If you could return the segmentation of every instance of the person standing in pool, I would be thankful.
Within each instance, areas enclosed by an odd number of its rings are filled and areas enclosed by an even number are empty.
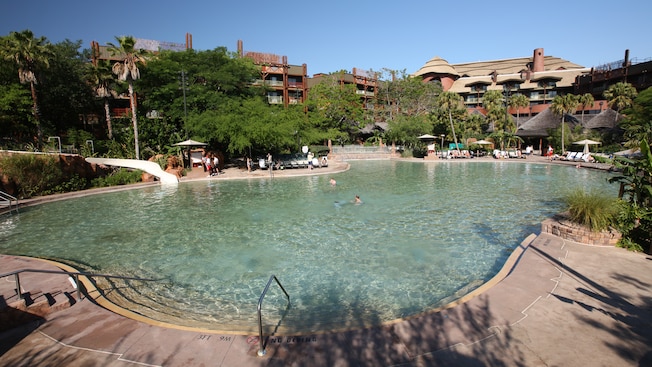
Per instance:
[[[362,202],[362,201],[358,195],[355,195],[354,202],[354,204],[358,205],[363,203]]]

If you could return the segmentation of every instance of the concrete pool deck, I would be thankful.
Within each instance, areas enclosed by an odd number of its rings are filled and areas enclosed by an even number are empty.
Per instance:
[[[611,247],[595,247],[567,241],[548,234],[530,235],[514,252],[499,275],[475,292],[444,309],[370,328],[308,335],[276,335],[268,337],[265,357],[258,357],[258,335],[241,335],[213,333],[199,330],[170,328],[121,316],[85,298],[64,309],[9,333],[0,334],[0,366],[349,366],[652,366],[652,298],[649,291],[652,281],[652,262],[649,256]],[[56,279],[49,274],[32,274],[21,279],[24,290],[39,294],[50,292],[75,293],[67,278]],[[0,272],[29,268],[58,269],[54,264],[22,257],[0,256]],[[0,279],[0,293],[8,304],[16,294],[11,279]],[[215,179],[227,178],[228,173]]]
[[[444,309],[370,328],[308,335],[273,335],[267,340],[266,355],[258,358],[258,335],[234,335],[163,327],[125,317],[99,306],[90,299],[84,299],[65,309],[52,314],[39,326],[35,323],[2,335],[0,365],[7,366],[300,366],[639,366],[652,366],[652,300],[649,290],[652,285],[652,262],[649,256],[611,247],[595,247],[566,241],[548,234],[528,237],[505,265],[501,274],[489,282],[478,292]],[[34,259],[4,256],[0,260],[3,270],[40,267],[56,269],[54,265]],[[51,289],[53,276],[46,274],[34,274],[22,283],[26,289]],[[68,280],[62,276],[60,288],[70,288]]]

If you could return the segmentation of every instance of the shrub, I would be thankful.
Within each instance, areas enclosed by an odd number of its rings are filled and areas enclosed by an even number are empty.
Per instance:
[[[104,187],[122,185],[130,184],[140,182],[142,178],[142,171],[138,170],[117,169],[111,174],[105,177],[95,178],[97,179],[92,180],[91,185],[93,187]]]
[[[588,227],[594,231],[599,231],[608,229],[615,219],[618,212],[617,199],[596,191],[586,191],[582,189],[577,189],[567,194],[564,199],[565,203],[567,204],[570,215],[570,220],[574,222]]]
[[[652,231],[652,210],[639,206],[631,202],[624,200],[618,200],[618,211],[615,220],[615,227],[624,235],[619,244],[619,246],[635,251],[648,251],[650,247],[650,237],[649,235]]]
[[[400,152],[401,157],[404,158],[412,158],[413,156],[413,151],[410,149],[405,149]]]
[[[644,252],[644,248],[639,244],[635,242],[631,239],[627,237],[623,237],[618,241],[617,246],[618,247],[624,248],[630,251],[639,252]]]
[[[42,195],[47,195],[61,193],[71,192],[84,190],[88,188],[89,184],[88,180],[78,175],[73,175],[71,178],[55,186],[50,189],[43,192]]]
[[[16,185],[18,197],[22,199],[40,195],[57,186],[65,179],[57,158],[53,156],[28,154],[14,154],[0,159],[0,171],[11,179]]]

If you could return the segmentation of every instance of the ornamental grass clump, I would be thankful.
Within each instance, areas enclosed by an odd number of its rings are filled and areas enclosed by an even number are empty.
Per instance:
[[[597,191],[586,191],[582,189],[578,189],[569,193],[565,196],[564,200],[568,207],[568,211],[570,214],[570,220],[574,222],[585,226],[589,228],[593,231],[600,231],[608,229],[614,221],[619,209],[616,198]]]

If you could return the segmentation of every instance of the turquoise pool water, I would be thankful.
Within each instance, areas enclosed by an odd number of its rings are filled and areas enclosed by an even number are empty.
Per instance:
[[[156,282],[100,283],[108,297],[120,305],[157,320],[217,330],[257,332],[256,303],[270,275],[276,274],[292,298],[289,311],[279,287],[272,286],[262,309],[267,327],[298,333],[367,325],[413,315],[445,304],[473,290],[497,273],[514,248],[530,233],[539,233],[541,220],[564,209],[560,199],[567,190],[577,187],[597,188],[615,194],[618,188],[606,182],[606,173],[571,167],[508,162],[453,162],[353,161],[348,172],[333,175],[338,185],[332,187],[327,176],[184,182],[175,187],[151,187],[84,197],[26,208],[20,214],[0,216],[0,252],[56,259],[86,271],[162,279]],[[357,193],[363,201],[362,206],[351,203]]]

